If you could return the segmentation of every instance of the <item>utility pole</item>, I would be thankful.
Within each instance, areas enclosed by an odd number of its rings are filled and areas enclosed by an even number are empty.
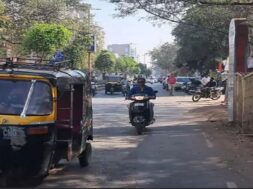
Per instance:
[[[88,50],[88,66],[89,78],[91,81],[92,77],[91,62],[91,52],[92,51]],[[90,35],[91,20],[91,14],[90,16],[91,12],[91,6],[89,6],[88,11],[88,32]]]
[[[93,49],[88,49],[88,69],[90,81],[92,78],[92,70],[91,57],[91,53],[94,52],[95,52],[95,48],[96,42],[95,36],[92,36],[92,41],[93,39],[92,43],[94,44],[91,44],[95,46],[94,47]],[[88,8],[88,32],[90,36],[91,34],[91,10],[102,10],[100,9],[92,9],[91,4]]]

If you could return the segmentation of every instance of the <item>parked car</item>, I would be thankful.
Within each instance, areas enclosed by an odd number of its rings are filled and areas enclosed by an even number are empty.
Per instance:
[[[176,81],[175,90],[182,90],[182,87],[184,86],[185,82],[186,84],[190,84],[191,82],[190,78],[188,77],[178,76],[180,77],[176,77]]]

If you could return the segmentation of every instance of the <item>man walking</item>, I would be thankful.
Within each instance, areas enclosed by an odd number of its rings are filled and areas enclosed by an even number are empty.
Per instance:
[[[170,92],[170,95],[173,96],[174,96],[174,90],[176,82],[176,79],[173,74],[170,74],[170,75],[167,80],[168,88]]]

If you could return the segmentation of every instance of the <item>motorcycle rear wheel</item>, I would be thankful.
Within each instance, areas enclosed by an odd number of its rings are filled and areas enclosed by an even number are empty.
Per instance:
[[[192,101],[194,102],[198,102],[201,98],[201,95],[199,94],[194,94],[192,97]]]

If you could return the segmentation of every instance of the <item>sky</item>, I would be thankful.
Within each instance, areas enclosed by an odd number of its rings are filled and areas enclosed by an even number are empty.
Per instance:
[[[114,9],[115,5],[107,2],[110,0],[86,0],[86,2],[92,5],[93,9],[91,12],[95,17],[95,21],[104,29],[105,35],[105,48],[110,44],[117,44],[132,43],[136,46],[137,52],[139,56],[139,61],[145,63],[150,64],[150,57],[144,53],[147,53],[154,48],[159,46],[166,42],[173,42],[174,38],[171,34],[173,27],[171,24],[166,24],[161,27],[155,26],[155,27],[150,23],[144,20],[140,20],[140,16],[144,16],[146,15],[145,11],[133,16],[129,16],[125,18],[116,18],[112,16],[117,12]]]

